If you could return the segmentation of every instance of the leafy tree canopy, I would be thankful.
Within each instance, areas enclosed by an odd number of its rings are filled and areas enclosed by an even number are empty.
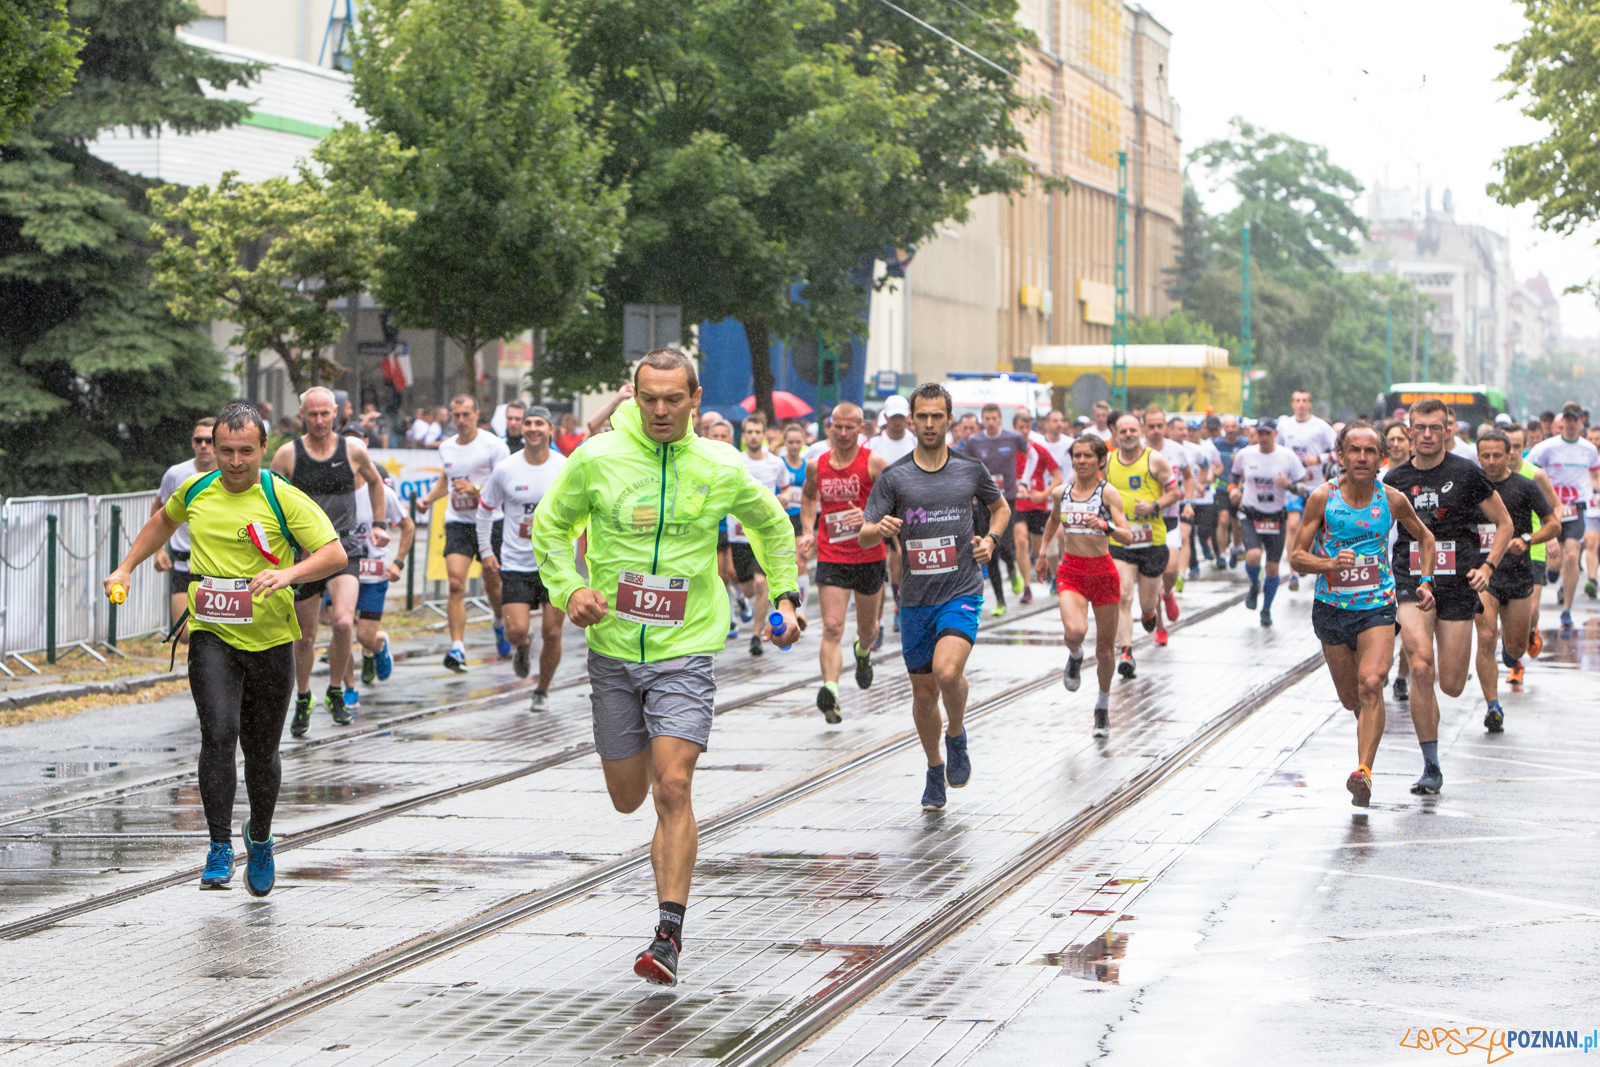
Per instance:
[[[0,0],[0,141],[7,139],[18,125],[26,123],[38,108],[52,102],[71,85],[78,65],[77,53],[83,42],[81,32],[74,30],[68,18],[66,0]]]

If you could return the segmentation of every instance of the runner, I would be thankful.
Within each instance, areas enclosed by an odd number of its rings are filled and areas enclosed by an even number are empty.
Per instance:
[[[1052,544],[1061,533],[1061,560],[1055,583],[1069,657],[1063,672],[1063,684],[1070,692],[1079,689],[1089,610],[1092,606],[1096,625],[1098,690],[1094,711],[1093,736],[1109,737],[1109,703],[1116,656],[1115,643],[1122,596],[1118,570],[1109,553],[1109,534],[1126,543],[1133,539],[1120,495],[1101,475],[1109,453],[1103,440],[1086,432],[1072,445],[1070,460],[1074,473],[1074,481],[1051,490],[1049,519],[1044,532],[1045,544]],[[1041,581],[1048,580],[1045,553],[1040,553],[1037,572]]]
[[[1600,450],[1582,436],[1583,408],[1577,402],[1567,402],[1554,422],[1556,434],[1535,445],[1526,458],[1546,472],[1558,495],[1560,505],[1559,520],[1561,524],[1559,568],[1562,586],[1560,625],[1565,631],[1573,627],[1571,611],[1578,584],[1580,558],[1583,547],[1587,502],[1600,484]]]
[[[694,362],[675,349],[654,349],[634,366],[634,396],[612,415],[614,432],[593,438],[568,459],[535,513],[530,543],[551,601],[585,632],[596,744],[612,804],[630,814],[653,795],[658,820],[651,849],[660,916],[651,945],[635,958],[634,973],[658,984],[675,984],[698,839],[690,789],[697,758],[709,743],[716,695],[712,658],[724,645],[726,601],[717,578],[714,535],[718,518],[731,513],[747,527],[755,553],[775,590],[784,629],[771,642],[786,648],[799,637],[793,529],[770,488],[756,483],[736,453],[691,433],[688,420],[702,395]],[[586,528],[588,581],[578,576],[571,543]]]
[[[1299,389],[1291,393],[1292,418],[1279,420],[1278,443],[1289,448],[1300,460],[1306,472],[1306,486],[1313,488],[1323,483],[1323,464],[1337,458],[1337,434],[1329,423],[1311,413],[1312,396],[1309,390]],[[1288,543],[1297,544],[1296,536],[1305,502],[1305,495],[1297,493],[1286,502]],[[1298,575],[1291,570],[1288,583],[1290,591],[1299,591]]]
[[[1547,543],[1534,543],[1528,553],[1529,566],[1534,571],[1535,581],[1530,607],[1529,634],[1526,653],[1536,661],[1543,650],[1539,624],[1542,595],[1546,583]],[[1544,494],[1552,509],[1559,507],[1559,498],[1547,475],[1527,459],[1523,446],[1525,439],[1525,429],[1513,423],[1506,431],[1511,452],[1506,468],[1534,480]],[[1519,660],[1511,664],[1508,679],[1512,684],[1521,684],[1524,673],[1523,663]]]
[[[1110,423],[1112,412],[1111,405],[1105,401],[1096,401],[1092,406],[1091,414],[1092,424],[1083,431],[1098,437],[1109,444],[1116,435]]]
[[[189,524],[191,546],[189,679],[200,725],[199,788],[211,842],[200,885],[204,889],[224,889],[234,873],[231,822],[236,789],[235,749],[242,749],[250,815],[243,828],[248,855],[245,882],[252,896],[265,896],[276,881],[271,829],[281,778],[279,743],[295,682],[294,644],[300,635],[291,587],[298,582],[316,582],[344,569],[346,554],[328,515],[305,494],[262,467],[269,428],[252,406],[236,402],[224,408],[213,424],[216,470],[187,478],[162,511],[148,520],[118,567],[102,583],[108,598],[116,588],[131,590],[133,571],[170,539],[180,524]],[[292,562],[301,549],[307,554],[299,563]]]
[[[1396,589],[1388,558],[1390,529],[1398,522],[1418,541],[1424,562],[1418,582],[1418,607],[1426,611],[1431,604],[1433,537],[1403,494],[1376,481],[1383,446],[1377,430],[1363,418],[1346,426],[1334,449],[1344,471],[1336,483],[1327,483],[1310,492],[1290,563],[1299,572],[1317,575],[1312,622],[1342,705],[1357,715],[1358,768],[1349,775],[1346,785],[1355,807],[1369,806],[1375,757],[1385,727],[1384,680],[1393,657],[1396,620]]]
[[[806,476],[807,464],[802,454],[807,443],[805,426],[797,422],[789,422],[784,426],[781,440],[782,448],[782,458],[788,478],[788,489],[785,506],[797,539],[802,532],[801,505],[801,494]],[[806,554],[797,554],[798,589],[802,607],[808,602],[810,585],[809,558]]]
[[[1070,450],[1077,437],[1068,432],[1069,428],[1064,413],[1054,409],[1042,419],[1043,434],[1034,434],[1033,441],[1041,445],[1051,454],[1062,474],[1063,480],[1067,479],[1072,468]],[[1051,540],[1045,544],[1044,550],[1049,563],[1050,582],[1054,589],[1054,572],[1059,567],[1061,548],[1060,540]]]
[[[506,431],[503,438],[512,454],[522,450],[524,444],[522,427],[529,404],[519,399],[515,399],[506,404],[504,412]]]
[[[214,418],[207,417],[197,420],[190,439],[194,457],[169,467],[162,478],[149,515],[154,516],[162,510],[182,483],[197,473],[205,473],[217,468],[213,446]],[[168,572],[170,615],[173,625],[177,625],[187,609],[189,576],[190,543],[187,525],[182,523],[174,533],[171,541],[156,551],[153,566],[157,572]],[[179,627],[175,640],[187,644],[187,627]]]
[[[550,447],[554,426],[550,409],[538,404],[528,409],[522,425],[523,448],[496,465],[479,494],[476,524],[478,546],[484,572],[497,572],[502,587],[502,605],[507,637],[513,648],[513,674],[526,679],[531,669],[531,613],[537,608],[541,613],[541,647],[538,679],[531,697],[529,712],[548,711],[548,694],[562,655],[562,628],[565,615],[550,602],[529,538],[537,507],[567,461]],[[495,512],[505,515],[499,546],[494,543]]]
[[[900,535],[905,562],[902,614],[902,655],[912,685],[914,722],[927,759],[923,810],[942,810],[946,803],[946,785],[962,788],[970,781],[971,768],[964,720],[968,691],[964,668],[975,641],[983,592],[979,566],[993,559],[996,544],[1008,527],[1010,514],[998,482],[984,463],[950,449],[945,441],[953,406],[951,395],[937,382],[920,385],[911,395],[912,417],[918,438],[917,450],[886,468],[872,486],[857,543],[868,549],[881,545],[885,537]],[[972,499],[989,508],[990,523],[982,537],[974,533]],[[940,753],[941,697],[944,705],[944,753]]]
[[[359,480],[368,496],[373,516],[369,536],[372,545],[381,549],[389,543],[382,478],[362,441],[333,433],[338,406],[333,390],[316,385],[301,395],[299,416],[306,430],[303,436],[280,447],[271,461],[271,469],[314,500],[326,514],[340,538],[348,562],[339,573],[297,584],[294,594],[299,633],[294,651],[297,688],[291,735],[302,738],[310,728],[312,707],[311,678],[317,633],[325,591],[331,611],[328,663],[339,666],[351,660],[360,560],[363,553],[356,544],[356,490]],[[334,676],[342,673],[332,668],[324,701],[336,725],[351,724],[353,714],[344,706],[343,689]]]
[[[1510,441],[1504,433],[1493,429],[1482,434],[1477,443],[1479,464],[1512,518],[1513,535],[1500,566],[1492,572],[1487,588],[1479,594],[1484,611],[1476,617],[1477,673],[1486,702],[1485,726],[1491,734],[1503,731],[1504,712],[1498,697],[1497,630],[1503,633],[1505,659],[1512,673],[1509,679],[1512,685],[1522,682],[1521,657],[1527,649],[1534,590],[1544,575],[1536,573],[1527,553],[1534,544],[1549,541],[1559,533],[1559,523],[1550,521],[1555,511],[1537,482],[1509,469]],[[1477,521],[1481,552],[1491,549],[1496,527],[1481,511]]]
[[[1393,550],[1401,638],[1411,665],[1410,711],[1424,760],[1424,771],[1410,791],[1418,795],[1438,793],[1443,784],[1437,749],[1439,713],[1435,684],[1450,697],[1459,696],[1464,689],[1472,659],[1473,619],[1484,608],[1478,594],[1485,590],[1510,541],[1513,523],[1485,473],[1475,464],[1447,451],[1453,434],[1449,408],[1434,398],[1418,399],[1409,414],[1414,453],[1410,460],[1389,470],[1384,484],[1405,494],[1436,540],[1432,611],[1419,603],[1418,584],[1422,572],[1416,538],[1402,527]],[[1485,560],[1478,532],[1480,504],[1485,517],[1498,528]]]
[[[1168,638],[1165,623],[1179,618],[1180,608],[1174,593],[1179,575],[1182,542],[1186,539],[1184,512],[1192,521],[1193,509],[1185,502],[1195,492],[1195,473],[1190,466],[1188,453],[1181,442],[1166,437],[1167,423],[1164,412],[1152,405],[1143,415],[1145,443],[1163,455],[1180,480],[1180,495],[1162,513],[1162,521],[1166,528],[1168,553],[1162,577],[1162,598],[1166,611],[1166,620],[1158,619],[1155,641],[1159,645],[1166,645]]]
[[[1218,511],[1217,554],[1214,566],[1217,571],[1236,567],[1243,549],[1242,526],[1231,506],[1219,506]],[[1214,433],[1211,440],[1223,462],[1218,481],[1218,490],[1225,491],[1230,481],[1234,455],[1252,443],[1243,435],[1237,415],[1225,415],[1220,420],[1220,435]]]
[[[1009,512],[1014,509],[1017,492],[1017,457],[1030,447],[1026,437],[1002,427],[1002,413],[997,403],[987,403],[981,408],[982,428],[965,439],[959,447],[967,455],[978,460],[990,473],[995,485],[1001,490]],[[1013,592],[1020,594],[1028,579],[1018,568],[1014,542],[1009,526],[998,536],[994,561],[987,564],[989,578],[997,600],[990,614],[997,617],[1005,615],[1006,606],[1001,568],[1002,563],[1010,570]],[[975,513],[974,522],[977,529],[978,518]]]
[[[724,516],[719,520],[717,546],[718,573],[723,582],[726,595],[730,605],[730,624],[726,640],[733,640],[739,636],[738,622],[751,622],[754,618],[753,609],[742,593],[735,574],[728,532],[728,517]],[[705,439],[733,446],[733,428],[731,423],[717,415],[716,420],[703,430]]]
[[[356,512],[355,538],[360,585],[356,605],[356,642],[362,648],[361,681],[365,685],[388,680],[393,664],[387,635],[380,628],[390,583],[399,579],[414,539],[415,525],[408,515],[391,479],[384,479],[385,512],[401,530],[393,562],[387,561],[385,549],[372,547],[370,536],[372,512],[369,495],[358,488],[355,494]],[[346,709],[359,705],[360,693],[355,687],[354,656],[346,658],[338,677],[334,677],[333,661],[330,657],[330,681],[342,682]]]
[[[1125,679],[1135,678],[1136,666],[1132,653],[1132,603],[1137,590],[1144,631],[1166,633],[1159,620],[1160,580],[1169,557],[1165,526],[1160,513],[1179,498],[1182,484],[1161,452],[1145,446],[1141,438],[1141,417],[1127,411],[1118,416],[1114,426],[1118,448],[1108,456],[1107,479],[1120,495],[1131,535],[1125,545],[1110,544],[1109,551],[1118,571],[1121,597],[1116,642],[1120,649],[1118,670]]]
[[[1030,432],[1031,420],[1025,412],[1019,411],[1013,418],[1013,429],[1028,441],[1028,447],[1017,455],[1018,492],[1011,533],[1023,579],[1023,592],[1019,603],[1030,604],[1033,598],[1030,579],[1033,572],[1033,554],[1036,545],[1041,556],[1044,551],[1043,534],[1051,511],[1050,494],[1063,480],[1063,471],[1055,456]]]
[[[1193,473],[1193,495],[1187,503],[1192,520],[1180,523],[1180,529],[1187,528],[1181,547],[1177,589],[1182,591],[1185,572],[1191,581],[1200,577],[1198,547],[1209,559],[1213,550],[1207,546],[1214,543],[1216,520],[1215,493],[1217,477],[1222,470],[1220,455],[1211,441],[1203,436],[1199,428],[1190,428],[1182,417],[1174,417],[1168,420],[1169,437],[1183,444]]]
[[[730,562],[745,603],[752,605],[752,618],[765,621],[768,614],[768,580],[758,561],[742,523],[734,515],[728,515],[727,522]],[[787,485],[789,476],[782,460],[766,450],[764,417],[755,413],[744,420],[741,429],[742,457],[754,480],[767,487],[781,499]],[[759,625],[750,640],[749,654],[756,657],[763,654],[761,631]],[[746,609],[741,604],[741,617]],[[835,408],[835,422],[839,418]]]
[[[1587,578],[1585,585],[1585,595],[1592,600],[1600,596],[1600,485],[1592,485],[1585,512],[1584,562]],[[1600,426],[1588,425],[1585,432],[1588,441],[1600,451]]]
[[[1245,603],[1247,610],[1255,610],[1260,602],[1260,624],[1266,628],[1272,625],[1271,608],[1279,583],[1279,566],[1286,539],[1287,499],[1290,494],[1305,488],[1306,472],[1298,457],[1291,451],[1276,445],[1276,421],[1270,417],[1257,420],[1254,429],[1257,442],[1235,453],[1229,490],[1230,503],[1236,508],[1246,553],[1246,571],[1250,583]],[[1264,582],[1262,578],[1263,555],[1266,559]]]
[[[830,449],[809,462],[801,498],[802,534],[796,551],[807,552],[815,545],[818,560],[816,580],[824,623],[819,659],[823,682],[816,696],[817,706],[829,724],[840,723],[839,683],[842,661],[841,642],[852,593],[855,601],[856,639],[853,648],[856,687],[866,690],[875,678],[870,652],[878,632],[886,551],[883,542],[865,549],[856,541],[862,525],[862,512],[876,481],[890,461],[858,445],[861,411],[852,403],[835,406],[829,432]]]
[[[457,433],[440,442],[439,451],[443,472],[428,494],[417,502],[419,513],[436,501],[448,497],[444,526],[444,559],[448,580],[446,612],[451,645],[444,657],[443,666],[456,673],[467,671],[464,642],[467,617],[465,593],[471,561],[481,558],[476,529],[480,490],[496,466],[511,454],[504,441],[478,427],[478,403],[475,395],[463,393],[452,398],[449,409]],[[497,654],[503,659],[512,656],[512,648],[505,632],[502,608],[502,584],[498,574],[485,569],[480,573],[484,591],[492,612]],[[491,547],[498,556],[504,518],[495,513]]]
[[[1410,459],[1412,453],[1410,432],[1404,421],[1391,421],[1385,424],[1384,431],[1387,452],[1385,462],[1378,475],[1378,481],[1382,482],[1388,471]],[[1394,699],[1399,702],[1409,701],[1409,685],[1410,665],[1403,644],[1396,649],[1397,670],[1393,688]],[[1390,549],[1399,534],[1391,526]]]
[[[910,408],[905,396],[895,395],[886,400],[883,411],[885,422],[883,430],[868,441],[867,448],[891,464],[913,451],[918,439],[910,425]],[[893,538],[886,538],[886,559],[891,590],[895,600],[893,628],[897,633],[900,629],[899,590],[902,575],[902,563],[897,544]],[[879,601],[880,625],[873,649],[880,647],[882,642],[881,617],[884,605],[881,595]]]

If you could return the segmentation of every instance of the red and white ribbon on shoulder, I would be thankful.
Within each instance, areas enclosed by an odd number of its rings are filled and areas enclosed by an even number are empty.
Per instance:
[[[250,540],[256,549],[268,560],[275,565],[281,564],[280,558],[269,550],[266,532],[261,522],[252,522],[245,528]]]

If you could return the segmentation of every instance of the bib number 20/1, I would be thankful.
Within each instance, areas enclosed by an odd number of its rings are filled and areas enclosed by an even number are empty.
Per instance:
[[[217,578],[207,577],[200,581],[195,591],[195,606],[194,615],[197,621],[206,623],[232,625],[247,625],[253,623],[253,598],[249,590],[250,580],[241,578]]]
[[[625,621],[652,626],[681,626],[685,622],[689,589],[689,578],[643,574],[638,572],[624,571],[619,575],[614,614]]]

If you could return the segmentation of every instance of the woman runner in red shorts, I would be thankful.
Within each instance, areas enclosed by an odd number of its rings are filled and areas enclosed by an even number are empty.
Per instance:
[[[1119,575],[1109,553],[1109,534],[1126,544],[1133,540],[1118,491],[1102,477],[1108,451],[1105,441],[1087,433],[1074,441],[1069,452],[1074,477],[1051,491],[1050,514],[1041,543],[1048,547],[1059,531],[1062,536],[1062,550],[1056,585],[1069,658],[1063,674],[1063,683],[1070,692],[1079,688],[1089,606],[1093,607],[1096,621],[1098,693],[1094,715],[1094,736],[1109,736],[1109,693],[1115,666],[1115,637],[1121,594]],[[1036,572],[1041,581],[1048,580],[1048,565],[1042,550]]]

